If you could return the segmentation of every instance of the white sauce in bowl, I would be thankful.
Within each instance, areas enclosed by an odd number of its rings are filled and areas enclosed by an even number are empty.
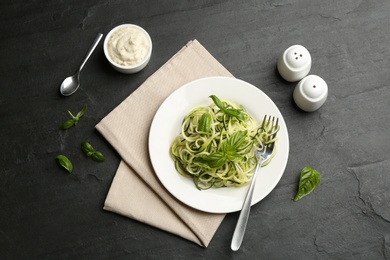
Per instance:
[[[141,30],[135,27],[128,26],[120,28],[117,31],[113,32],[107,44],[107,50],[112,61],[122,66],[132,66],[141,63],[147,57],[150,47],[149,41],[145,33]]]

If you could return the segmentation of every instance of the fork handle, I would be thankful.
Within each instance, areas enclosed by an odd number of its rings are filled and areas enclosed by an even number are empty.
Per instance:
[[[243,240],[249,216],[254,189],[256,181],[257,174],[260,169],[262,162],[258,162],[254,175],[250,184],[250,186],[245,198],[242,209],[240,213],[239,218],[234,231],[231,244],[231,248],[233,251],[237,251],[240,247]]]

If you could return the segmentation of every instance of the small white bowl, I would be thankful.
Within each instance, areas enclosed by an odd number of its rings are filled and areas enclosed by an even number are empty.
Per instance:
[[[107,59],[113,68],[122,73],[128,74],[132,74],[140,71],[144,68],[145,68],[149,61],[151,57],[152,51],[152,41],[149,35],[142,27],[132,24],[122,24],[112,29],[107,35],[105,39],[103,47],[105,55]],[[130,27],[140,31],[141,32],[145,35],[149,44],[149,49],[144,59],[136,64],[127,66],[119,64],[113,60],[113,59],[110,55],[108,49],[108,43],[110,39],[113,34],[114,33],[120,29],[124,28],[126,27]]]
[[[293,45],[285,50],[282,54],[278,60],[277,67],[280,74],[285,80],[291,82],[295,82],[300,80],[306,76],[309,72],[311,68],[312,61],[311,56],[308,50],[304,46],[298,45]]]
[[[307,112],[312,112],[318,109],[323,105],[327,98],[328,94],[328,87],[325,81],[321,77],[314,75],[308,75],[299,82],[295,88],[293,94],[293,98],[298,107]]]

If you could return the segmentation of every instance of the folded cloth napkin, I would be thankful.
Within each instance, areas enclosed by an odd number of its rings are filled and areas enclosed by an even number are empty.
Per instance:
[[[162,185],[155,174],[149,158],[148,147],[148,135],[152,120],[160,105],[174,90],[191,81],[208,76],[233,76],[196,40],[192,40],[150,77],[136,90],[96,125],[96,128],[116,150],[122,158],[104,204],[104,210],[111,211],[172,233],[194,242],[203,247],[207,247],[223,219],[225,215],[202,212],[185,205],[172,196]]]

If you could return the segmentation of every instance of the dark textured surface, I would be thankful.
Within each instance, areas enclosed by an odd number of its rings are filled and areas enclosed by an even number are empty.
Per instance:
[[[0,73],[0,132],[0,259],[60,259],[79,258],[98,259],[117,258],[140,259],[144,258],[179,259],[183,258],[208,259],[219,258],[256,259],[390,259],[390,72],[390,1],[320,1],[302,0],[258,1],[107,1],[15,1],[1,4]],[[237,252],[230,252],[230,240],[239,213],[228,214],[207,249],[160,230],[102,210],[103,204],[120,159],[118,155],[94,128],[96,124],[191,39],[198,39],[212,55],[237,77],[257,86],[273,99],[285,117],[290,137],[290,156],[286,170],[280,182],[271,194],[252,208],[249,225],[242,248]],[[101,42],[82,71],[82,86],[75,95],[66,98],[59,95],[59,86],[65,77],[74,73],[97,33],[107,34],[110,29],[122,23],[134,23],[146,28],[155,44],[151,63],[141,72],[134,75],[123,75],[113,70],[105,59]],[[329,86],[328,100],[321,109],[313,113],[302,112],[293,104],[292,93],[296,83],[286,83],[276,72],[276,61],[281,52],[293,44],[302,44],[311,52],[313,63],[311,73],[323,77]],[[312,194],[297,202],[292,201],[297,188],[300,169],[309,164],[322,173],[322,183]],[[86,103],[89,109],[78,126],[67,131],[58,130],[58,126],[68,118],[67,111],[77,112]],[[106,156],[106,162],[100,164],[85,158],[79,147],[82,141],[88,141]],[[69,176],[59,167],[54,159],[60,153],[71,156],[75,169]]]

